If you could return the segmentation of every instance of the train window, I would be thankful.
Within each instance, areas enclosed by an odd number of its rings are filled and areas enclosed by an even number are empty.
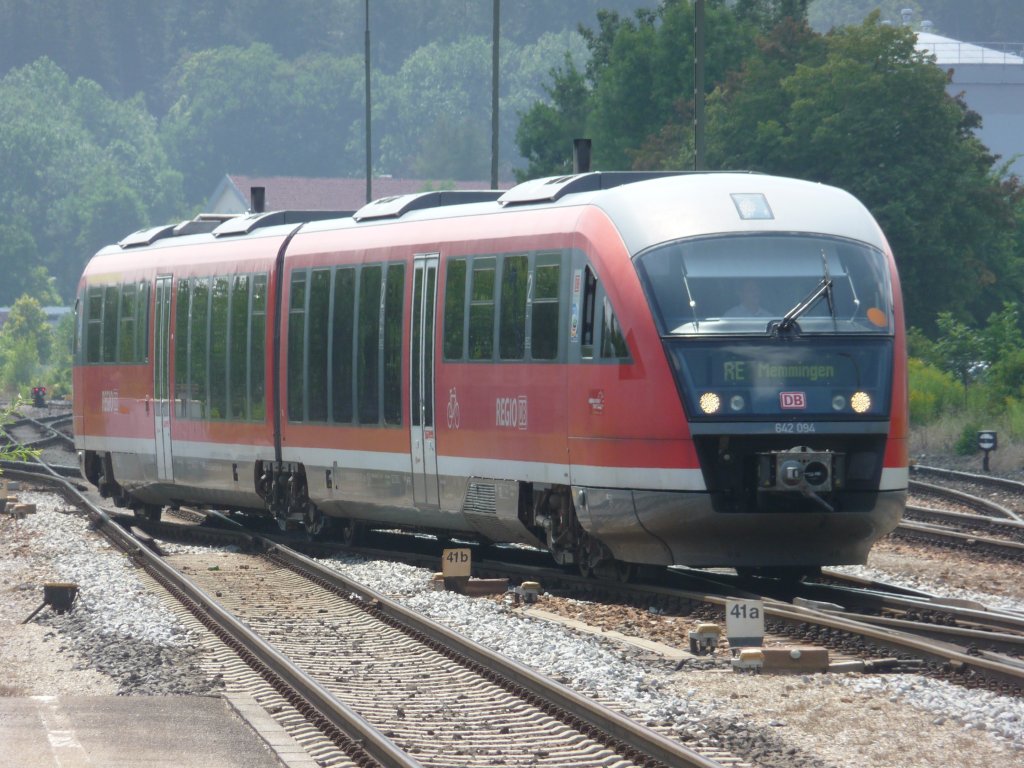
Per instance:
[[[702,238],[665,244],[638,256],[636,263],[661,332],[667,335],[745,334],[766,335],[773,322],[793,313],[788,322],[802,334],[892,334],[893,309],[886,257],[882,252],[863,243],[811,234],[753,234]]]
[[[445,291],[444,348],[444,357],[448,360],[456,360],[463,359],[465,355],[464,343],[465,337],[465,310],[467,263],[465,259],[456,259],[448,261]]]
[[[521,360],[525,357],[526,327],[526,309],[529,265],[527,255],[506,256],[502,261],[501,296],[499,334],[499,357],[504,360]]]
[[[212,280],[209,348],[210,352],[209,377],[209,401],[208,418],[213,419],[227,419],[228,382],[227,377],[229,305],[229,289],[230,281],[228,277],[217,277]]]
[[[492,257],[474,259],[473,264],[469,322],[468,357],[473,360],[488,360],[493,357],[495,272],[496,260]]]
[[[136,325],[137,330],[136,337],[135,358],[136,362],[145,363],[148,359],[149,339],[150,295],[150,285],[148,281],[140,281],[139,286],[137,307],[138,315]]]
[[[622,360],[630,357],[628,346],[611,302],[590,266],[585,269],[581,338],[581,354],[584,359]],[[595,356],[595,346],[598,352]]]
[[[126,283],[121,286],[120,299],[120,318],[119,349],[118,360],[122,363],[136,362],[136,324],[138,311],[137,306],[138,296],[136,283]]]
[[[102,363],[102,329],[104,292],[102,286],[90,286],[87,291],[86,326],[86,363]]]
[[[593,358],[594,352],[594,322],[597,285],[597,279],[589,265],[585,270],[583,293],[583,307],[581,325],[581,354],[583,358]]]
[[[178,280],[177,290],[175,330],[175,354],[174,361],[175,415],[179,418],[185,418],[187,414],[189,367],[189,323],[191,300],[191,285],[189,279],[182,278]]]
[[[267,275],[259,273],[253,277],[251,305],[252,309],[250,321],[249,337],[251,341],[249,359],[250,380],[249,417],[254,420],[264,421],[266,415],[265,392],[265,345],[266,327]]]
[[[359,423],[366,424],[375,424],[379,422],[379,367],[380,359],[382,266],[371,266],[361,269],[359,292],[356,371],[358,386],[357,394]]]
[[[247,390],[248,353],[251,343],[248,336],[249,292],[249,275],[234,275],[232,279],[229,312],[229,333],[227,372],[228,380],[227,392],[228,402],[227,418],[234,420],[248,419],[247,406],[248,395]]]
[[[535,265],[533,292],[531,308],[531,330],[530,335],[531,357],[536,360],[548,360],[557,358],[558,353],[559,335],[558,331],[560,271],[560,263],[544,263],[548,257],[538,257]]]
[[[102,362],[109,363],[116,362],[118,325],[119,285],[109,285],[104,288],[103,313]]]
[[[208,358],[210,282],[208,278],[193,278],[189,338],[190,374],[187,410],[187,415],[192,418],[205,418],[207,413]]]
[[[353,419],[353,346],[355,299],[355,268],[339,268],[334,275],[334,298],[332,324],[332,420],[336,423],[351,423]]]
[[[629,351],[624,336],[608,297],[604,295],[603,300],[601,344],[601,357],[605,359],[612,358],[629,358]]]
[[[304,416],[303,410],[305,374],[304,342],[308,276],[306,270],[296,270],[291,277],[288,324],[287,385],[287,409],[288,419],[292,421],[301,421]]]
[[[82,362],[81,358],[82,326],[82,313],[84,308],[84,304],[81,293],[76,298],[74,309],[74,321],[72,350],[73,358],[76,363]]]
[[[328,374],[331,271],[327,269],[318,269],[312,271],[307,319],[307,329],[306,342],[308,346],[307,356],[308,362],[306,367],[308,391],[307,417],[310,422],[326,422],[328,417]]]
[[[383,418],[385,424],[401,425],[401,417],[402,403],[401,398],[402,380],[401,376],[405,265],[401,264],[388,265],[386,279],[384,301],[384,313],[383,366],[384,370],[383,387]],[[430,328],[425,331],[432,334],[432,322]]]

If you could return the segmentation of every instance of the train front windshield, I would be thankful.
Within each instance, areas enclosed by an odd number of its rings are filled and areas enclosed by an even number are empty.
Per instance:
[[[852,241],[813,236],[764,234],[716,237],[682,241],[658,247],[638,256],[637,265],[646,283],[662,335],[766,334],[772,330],[774,322],[791,318],[787,325],[802,333],[841,333],[889,335],[893,333],[892,297],[885,257],[880,251]]]
[[[833,238],[797,235],[743,235],[688,240],[661,246],[638,256],[637,263],[690,414],[695,420],[748,419],[760,420],[875,419],[887,417],[890,402],[894,325],[891,287],[884,253],[861,244]]]

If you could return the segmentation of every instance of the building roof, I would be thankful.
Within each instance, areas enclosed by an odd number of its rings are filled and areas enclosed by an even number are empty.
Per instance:
[[[250,210],[250,188],[262,186],[265,190],[265,210],[310,210],[355,211],[366,203],[365,178],[265,177],[226,174],[208,201],[206,211],[213,213],[240,213]],[[477,190],[491,188],[488,181],[438,181],[411,179],[373,178],[371,192],[373,199],[404,194],[443,189]],[[510,185],[504,184],[499,187],[505,190]]]
[[[928,32],[918,32],[916,48],[920,51],[924,51],[934,54],[938,65],[981,64],[1017,65],[1024,64],[1024,57],[1020,56],[1021,49],[1020,45],[1004,46],[1002,50],[978,44],[968,43]]]

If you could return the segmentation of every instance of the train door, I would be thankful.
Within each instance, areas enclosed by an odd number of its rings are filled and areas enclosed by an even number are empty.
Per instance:
[[[414,502],[419,505],[439,505],[439,495],[434,410],[434,349],[438,253],[415,256],[411,321],[410,368],[411,373],[410,392],[411,401],[410,418]]]
[[[170,351],[170,310],[172,277],[168,276],[156,277],[154,332],[154,393],[153,402],[155,422],[155,446],[157,470],[158,480],[173,480],[170,423],[170,375],[169,371]]]

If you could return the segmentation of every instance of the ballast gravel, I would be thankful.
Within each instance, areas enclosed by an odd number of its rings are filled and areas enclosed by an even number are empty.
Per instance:
[[[960,764],[984,768],[1024,766],[1024,701],[907,674],[868,676],[856,674],[777,676],[740,674],[724,669],[720,660],[696,659],[680,663],[523,615],[510,603],[430,590],[431,572],[401,564],[342,558],[325,562],[349,576],[502,653],[692,745],[714,745],[732,749],[752,765],[768,768],[927,768]],[[23,492],[21,500],[37,504],[38,512],[21,520],[0,520],[0,566],[5,574],[0,612],[0,657],[7,672],[0,684],[0,695],[119,693],[123,695],[207,694],[218,690],[198,664],[199,640],[186,630],[141,573],[101,538],[86,535],[87,520],[65,512],[65,503],[52,494]],[[81,593],[73,611],[59,616],[47,607],[29,624],[19,623],[41,602],[43,581],[77,582]],[[1024,612],[1024,605],[1004,596],[999,609]],[[972,593],[972,598],[985,603],[987,595]],[[892,572],[874,576],[896,581]]]
[[[5,574],[19,574],[5,584],[19,599],[5,602],[2,620],[23,620],[42,603],[43,582],[68,582],[78,585],[78,596],[72,610],[61,615],[45,607],[28,626],[43,630],[38,662],[54,654],[70,661],[70,673],[88,671],[102,675],[106,684],[98,691],[85,687],[82,693],[113,691],[120,695],[158,695],[209,694],[217,689],[195,661],[198,643],[182,625],[158,593],[150,590],[128,558],[99,536],[86,536],[88,521],[80,515],[62,513],[66,506],[60,498],[50,493],[18,492],[19,501],[37,506],[37,512],[19,520],[4,518],[2,564]],[[0,641],[0,650],[6,655],[11,640],[6,631]],[[15,678],[25,667],[14,668]],[[13,612],[16,605],[24,614]]]

